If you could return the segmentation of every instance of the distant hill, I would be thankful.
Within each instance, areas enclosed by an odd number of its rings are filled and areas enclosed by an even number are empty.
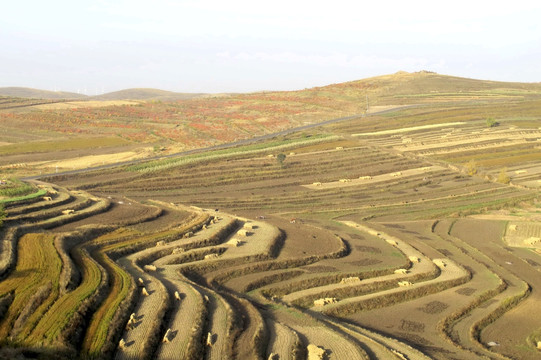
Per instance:
[[[0,87],[0,96],[16,97],[21,98],[55,99],[86,99],[89,97],[86,95],[76,93],[59,91],[52,91],[44,90],[22,87]]]
[[[108,93],[91,97],[92,100],[161,100],[165,101],[184,100],[203,96],[206,94],[188,93],[179,93],[175,92],[149,88],[132,88]]]
[[[343,102],[354,105],[369,98],[371,106],[376,105],[418,103],[427,100],[448,100],[452,97],[456,99],[469,97],[474,100],[481,93],[485,98],[490,95],[494,97],[501,96],[526,96],[535,94],[541,91],[541,83],[529,83],[505,82],[482,80],[443,75],[427,71],[420,71],[411,73],[400,71],[393,74],[385,75],[293,91],[266,91],[250,93],[224,94],[182,93],[150,88],[133,88],[92,96],[69,92],[51,91],[20,87],[6,87],[0,88],[0,96],[34,99],[59,100],[93,100],[97,101],[138,100],[144,101],[151,100],[166,101],[187,100],[195,98],[219,98],[224,96],[251,97],[265,96],[272,97],[279,93],[282,98],[286,93],[289,97],[302,98],[304,103],[318,98]]]

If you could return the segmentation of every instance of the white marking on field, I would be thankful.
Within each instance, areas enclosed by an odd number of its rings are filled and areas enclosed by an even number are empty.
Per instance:
[[[428,172],[445,170],[446,168],[436,165],[432,166],[427,166],[419,168],[409,169],[398,172],[389,173],[373,176],[364,176],[354,179],[347,179],[347,182],[342,179],[336,181],[324,183],[319,182],[307,185],[301,185],[307,188],[319,190],[339,187],[363,185],[364,184],[370,184],[379,182],[388,181],[392,178],[401,178],[409,176],[412,176]]]
[[[453,126],[458,125],[463,125],[467,123],[463,122],[450,122],[452,123],[433,124],[418,126],[397,129],[385,130],[374,132],[364,133],[352,134],[352,136],[371,136],[386,135],[414,131],[428,129],[436,128]]]

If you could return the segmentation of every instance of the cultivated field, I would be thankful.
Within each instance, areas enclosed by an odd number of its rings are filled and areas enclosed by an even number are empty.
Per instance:
[[[36,154],[27,143],[4,145],[6,180],[0,189],[4,213],[0,236],[0,358],[114,359],[538,359],[541,355],[541,319],[536,315],[541,298],[541,204],[538,199],[541,183],[541,88],[536,84],[510,84],[459,79],[427,73],[401,74],[297,92],[247,94],[181,101],[70,110],[83,120],[81,141],[59,140],[61,158],[50,158],[52,131],[36,141]],[[40,167],[16,166],[10,162],[66,164],[77,157],[120,155],[153,146],[158,127],[171,127],[177,115],[209,125],[226,113],[222,121],[248,137],[302,124],[355,113],[363,115],[256,142],[85,172],[43,175],[39,180],[17,181],[13,174],[39,175]],[[54,121],[60,109],[2,112],[3,118],[34,120],[45,113]],[[104,111],[117,125],[130,118],[136,126],[116,137],[102,130]],[[176,148],[217,143],[192,131],[191,146],[178,137]],[[129,133],[153,127],[141,143],[134,144]],[[364,111],[367,90],[374,106],[384,106],[389,112]],[[142,110],[154,109],[161,116],[144,118]],[[94,150],[89,139],[104,143],[102,150]],[[90,137],[84,130],[100,129]],[[280,126],[260,119],[263,115]]]

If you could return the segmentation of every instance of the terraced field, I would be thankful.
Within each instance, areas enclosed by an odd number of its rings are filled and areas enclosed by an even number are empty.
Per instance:
[[[465,93],[422,94],[423,104],[386,113],[369,115],[248,145],[91,172],[54,176],[18,185],[25,188],[2,197],[6,212],[0,232],[0,358],[26,357],[100,359],[315,359],[536,359],[540,357],[541,319],[535,316],[541,296],[541,217],[540,202],[541,158],[538,153],[541,121],[538,93],[515,95],[470,89]],[[380,96],[380,105],[411,104],[412,95]],[[487,127],[486,114],[494,116],[500,125]]]

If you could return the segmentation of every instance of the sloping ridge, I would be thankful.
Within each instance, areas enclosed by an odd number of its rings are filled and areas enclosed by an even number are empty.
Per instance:
[[[23,98],[53,99],[86,99],[89,97],[86,95],[76,93],[59,91],[52,91],[36,89],[32,88],[20,87],[0,87],[0,96],[16,97]]]
[[[170,100],[184,100],[202,96],[205,94],[193,93],[180,93],[158,89],[146,88],[131,88],[108,93],[91,97],[91,99],[98,100]]]

